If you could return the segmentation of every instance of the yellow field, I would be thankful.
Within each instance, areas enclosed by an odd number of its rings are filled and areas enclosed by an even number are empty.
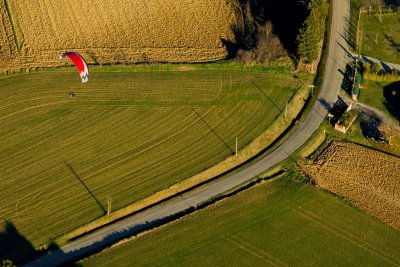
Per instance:
[[[344,197],[371,215],[382,220],[395,228],[400,229],[400,158],[360,146],[355,144],[338,142],[333,142],[317,159],[314,165],[303,166],[304,170],[315,180],[318,185]]]
[[[232,29],[240,29],[244,26],[239,6],[236,1],[210,0],[175,0],[117,1],[79,0],[7,0],[10,16],[6,13],[0,23],[5,22],[2,28],[10,28],[10,22],[14,26],[16,46],[20,48],[19,53],[23,67],[66,65],[65,61],[59,60],[58,55],[65,50],[74,50],[83,54],[89,63],[124,63],[147,62],[193,62],[212,61],[226,58],[228,52],[224,44],[224,40],[232,42],[236,39]],[[4,5],[4,0],[0,0],[0,8],[5,10]],[[2,43],[6,34],[2,33]]]
[[[17,55],[17,48],[14,41],[14,36],[11,24],[6,6],[3,0],[0,0],[0,72],[4,68],[6,64],[9,65],[15,64],[15,58]]]

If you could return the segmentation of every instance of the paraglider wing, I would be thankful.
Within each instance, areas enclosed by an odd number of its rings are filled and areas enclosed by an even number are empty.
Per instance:
[[[75,65],[80,75],[82,82],[83,83],[87,82],[89,78],[89,72],[88,67],[85,61],[84,60],[78,53],[74,52],[65,52],[59,57],[62,59],[66,57],[68,57]]]

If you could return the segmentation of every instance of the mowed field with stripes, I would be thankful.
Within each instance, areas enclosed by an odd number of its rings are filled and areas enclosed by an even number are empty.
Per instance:
[[[112,209],[117,210],[193,175],[219,162],[234,153],[236,136],[240,149],[263,132],[285,108],[287,102],[300,86],[298,81],[290,75],[247,71],[188,71],[112,72],[92,71],[90,82],[82,85],[74,68],[62,70],[17,75],[0,79],[0,159],[0,189],[3,195],[0,204],[1,223],[12,223],[20,234],[36,247],[68,231],[104,215],[107,208],[107,197],[112,197]],[[76,96],[70,97],[69,92],[74,92]]]
[[[79,262],[80,266],[203,266],[376,266],[400,266],[400,251],[398,247],[400,240],[400,232],[369,216],[343,200],[310,185],[292,181],[290,177],[282,177],[277,179],[258,185],[183,218],[126,241]]]

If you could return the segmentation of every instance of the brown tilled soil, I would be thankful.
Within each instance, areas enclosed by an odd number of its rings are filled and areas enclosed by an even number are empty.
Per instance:
[[[302,169],[315,181],[317,185],[345,198],[371,215],[381,220],[395,228],[400,230],[400,158],[360,146],[355,144],[336,141],[333,141],[319,157],[315,161],[313,165],[303,165]]]

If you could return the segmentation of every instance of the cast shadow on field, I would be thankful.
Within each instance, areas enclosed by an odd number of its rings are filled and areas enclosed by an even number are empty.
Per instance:
[[[388,110],[396,119],[400,121],[400,81],[398,81],[392,83],[385,87],[384,86],[383,93],[384,99],[383,103]]]
[[[324,98],[318,98],[318,100],[316,101],[320,102],[321,105],[329,112],[330,112],[332,108],[331,104],[327,102]]]
[[[384,135],[379,128],[381,126],[382,122],[378,115],[374,114],[372,111],[358,110],[358,118],[360,122],[360,128],[362,133],[364,137],[374,140],[379,141],[383,140],[384,136]]]
[[[64,163],[68,168],[74,176],[86,190],[89,194],[95,201],[102,211],[104,216],[106,214],[106,210],[105,209],[100,202],[95,196],[91,190],[88,187],[77,173],[71,164],[65,161],[64,162]]]
[[[400,0],[384,0],[385,5],[389,5],[400,6]]]
[[[58,265],[65,266],[80,266],[75,263],[91,255],[101,252],[102,250],[123,239],[135,236],[140,233],[154,228],[170,222],[175,220],[196,210],[198,208],[194,206],[191,206],[186,209],[180,212],[155,220],[146,222],[129,227],[125,227],[117,232],[109,234],[104,239],[95,242],[79,249],[74,250],[68,253],[66,253],[59,249],[55,249],[47,252],[47,256],[55,259],[56,261],[59,260]],[[62,260],[66,258],[70,259],[67,263]]]
[[[20,261],[26,255],[33,255],[36,251],[32,244],[19,232],[13,223],[9,221],[4,221],[1,226],[0,237],[0,264],[4,260],[11,260],[14,264]]]
[[[328,117],[328,121],[333,125],[337,122],[344,112],[348,107],[348,106],[344,100],[339,96],[337,96],[337,99],[333,105],[332,105],[322,98],[319,98],[318,101],[330,114]]]
[[[23,236],[18,230],[13,223],[9,221],[4,221],[0,226],[0,245],[0,263],[3,264],[3,261],[10,260],[14,265],[19,266],[29,262],[40,256],[44,255],[49,250],[55,250],[59,248],[55,243],[50,243],[48,250],[42,249],[36,250],[30,241]],[[68,265],[71,266],[79,266],[77,265]]]

